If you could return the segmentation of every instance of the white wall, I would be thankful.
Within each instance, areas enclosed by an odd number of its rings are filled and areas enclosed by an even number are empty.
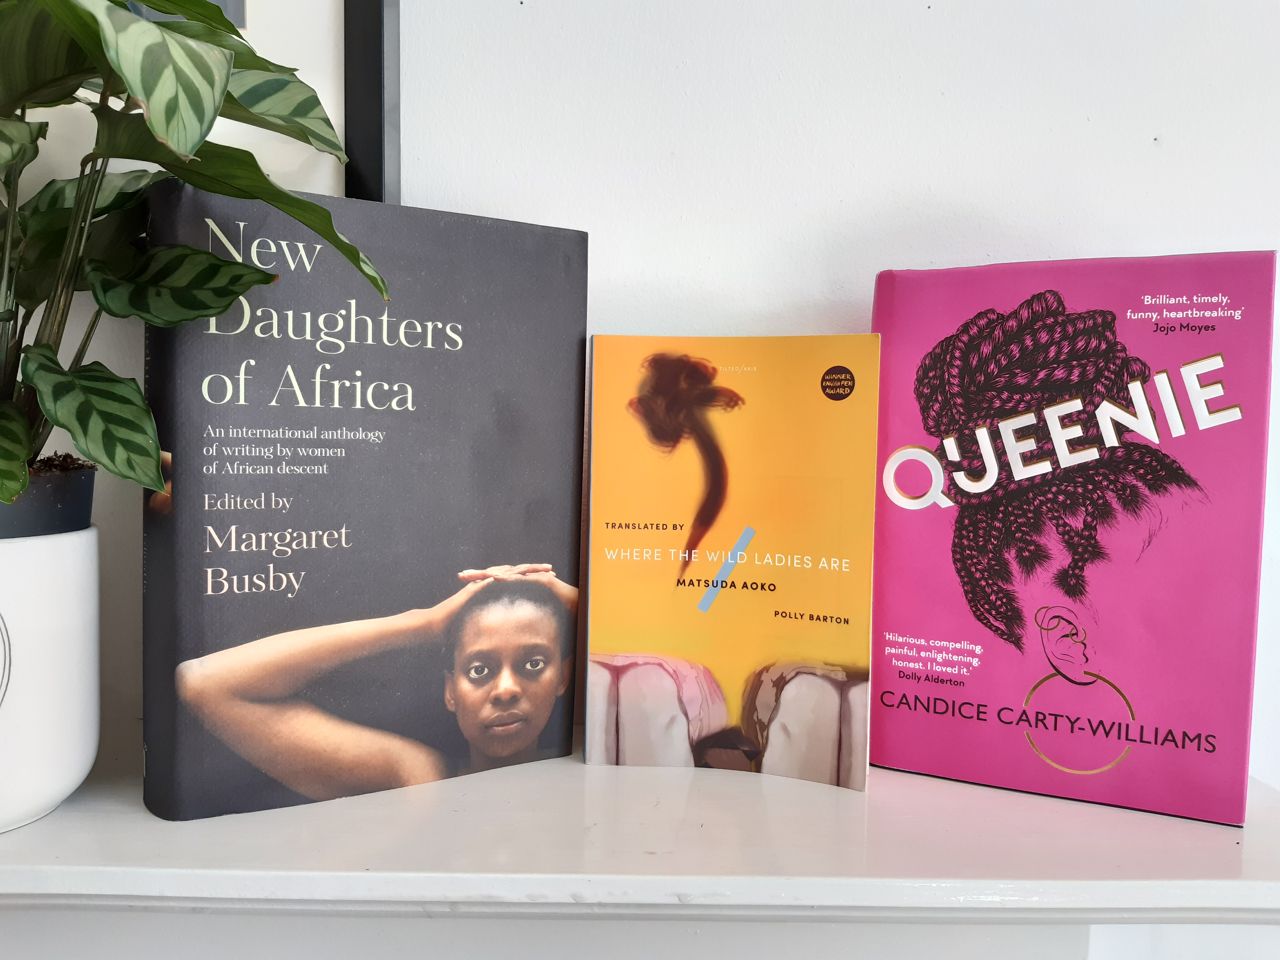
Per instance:
[[[865,330],[876,269],[1050,257],[1137,254],[1280,246],[1280,149],[1271,98],[1280,75],[1272,50],[1280,8],[1268,2],[968,0],[853,2],[724,0],[408,0],[402,4],[406,203],[586,228],[592,233],[591,324],[596,331],[762,332]],[[94,512],[103,535],[104,764],[137,766],[140,708],[140,493],[105,475]],[[270,58],[300,66],[342,128],[340,0],[250,0],[248,35]],[[334,162],[264,133],[239,129],[217,135],[254,148],[286,187],[339,193],[340,173]],[[1280,705],[1263,683],[1254,770],[1280,784]],[[141,334],[136,326],[116,323],[99,335],[95,355],[123,374],[142,376]],[[1095,930],[1094,956],[1158,956],[1160,933],[1144,927]],[[1280,663],[1280,605],[1265,605],[1259,675],[1276,676]],[[110,928],[64,913],[55,929],[95,935],[112,956]],[[47,149],[48,159],[75,157],[87,128],[70,132]],[[1179,935],[1190,956],[1223,940],[1201,927]],[[1280,585],[1280,542],[1269,537],[1266,587]],[[257,931],[279,955],[293,955],[288,937]],[[1256,956],[1246,932],[1234,942],[1237,956]],[[255,942],[253,924],[244,919],[239,943]],[[664,946],[694,943],[688,930]],[[836,944],[850,936],[844,928],[827,933]],[[54,930],[44,917],[26,932]],[[171,933],[191,937],[188,922]]]
[[[1280,247],[1280,131],[1272,101],[1280,80],[1274,49],[1280,6],[1271,1],[1109,0],[645,0],[417,0],[402,4],[404,203],[587,229],[591,235],[590,325],[594,332],[744,333],[867,330],[874,274],[881,268],[959,265],[998,261]],[[1280,701],[1265,681],[1280,674],[1280,545],[1272,523],[1267,542],[1253,772],[1280,785]],[[1269,510],[1278,521],[1280,477],[1272,477]]]

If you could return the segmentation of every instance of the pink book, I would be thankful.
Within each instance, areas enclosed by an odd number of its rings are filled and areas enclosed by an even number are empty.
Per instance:
[[[872,329],[883,335],[872,669],[871,762],[883,767],[1230,824],[1244,823],[1266,459],[1275,253],[1246,253],[1022,263],[956,269],[882,272],[877,281]]]

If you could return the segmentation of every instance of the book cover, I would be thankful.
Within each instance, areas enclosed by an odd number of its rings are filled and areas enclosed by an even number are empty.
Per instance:
[[[877,280],[873,328],[884,336],[875,598],[871,761],[878,765],[1010,788],[1226,823],[1244,822],[1268,424],[1275,254],[1251,253],[1021,263],[958,269],[884,272]]]
[[[165,186],[152,198],[153,237],[248,261],[279,275],[273,284],[253,288],[222,316],[148,333],[147,384],[172,482],[171,492],[149,497],[145,512],[144,801],[160,817],[184,819],[273,807],[397,787],[569,752],[579,549],[586,287],[586,236],[579,232],[359,201],[315,197],[387,277],[392,299],[386,303],[332,248],[269,206]]]
[[[879,338],[865,334],[844,336],[703,338],[599,336],[593,338],[586,755],[594,763],[716,767],[778,774],[863,789],[866,771],[868,664]]]

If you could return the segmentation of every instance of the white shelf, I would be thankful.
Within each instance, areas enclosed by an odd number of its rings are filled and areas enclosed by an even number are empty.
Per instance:
[[[134,777],[97,777],[46,819],[0,837],[0,907],[60,904],[370,912],[629,915],[1004,920],[1081,923],[1107,921],[1280,922],[1280,792],[1255,781],[1244,830],[874,770],[866,795],[804,782],[720,771],[589,767],[569,757],[393,792],[302,807],[184,823],[166,823],[145,812]]]

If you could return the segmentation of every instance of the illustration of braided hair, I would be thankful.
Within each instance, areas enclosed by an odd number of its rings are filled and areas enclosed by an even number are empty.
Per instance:
[[[957,506],[952,545],[952,562],[974,617],[994,634],[1022,650],[1025,617],[1013,589],[1013,561],[1027,576],[1049,562],[1048,539],[1055,535],[1070,556],[1066,565],[1054,573],[1053,582],[1068,598],[1079,599],[1087,593],[1087,565],[1107,557],[1098,530],[1114,523],[1119,512],[1140,514],[1150,497],[1178,488],[1196,491],[1198,484],[1176,460],[1153,446],[1126,437],[1129,430],[1118,429],[1119,446],[1105,448],[1094,412],[1104,400],[1130,410],[1129,382],[1149,380],[1149,365],[1129,353],[1116,334],[1114,313],[1102,309],[1068,314],[1060,293],[1050,290],[1032,296],[1006,315],[990,309],[977,314],[932,348],[916,370],[915,395],[925,430],[939,441],[937,455],[942,464],[950,464],[942,441],[954,437],[962,459],[949,465],[945,493]],[[1098,460],[1014,481],[996,426],[1002,420],[1070,399],[1081,399],[1084,410],[1062,419],[1064,425],[1080,424],[1084,433],[1073,442],[1099,448]],[[1003,466],[997,484],[978,495],[960,489],[949,474],[957,467],[976,477],[986,470],[973,430],[989,426],[994,446]],[[1053,444],[1042,418],[1018,436],[1036,440],[1036,449],[1023,455],[1026,462],[1052,457]]]

